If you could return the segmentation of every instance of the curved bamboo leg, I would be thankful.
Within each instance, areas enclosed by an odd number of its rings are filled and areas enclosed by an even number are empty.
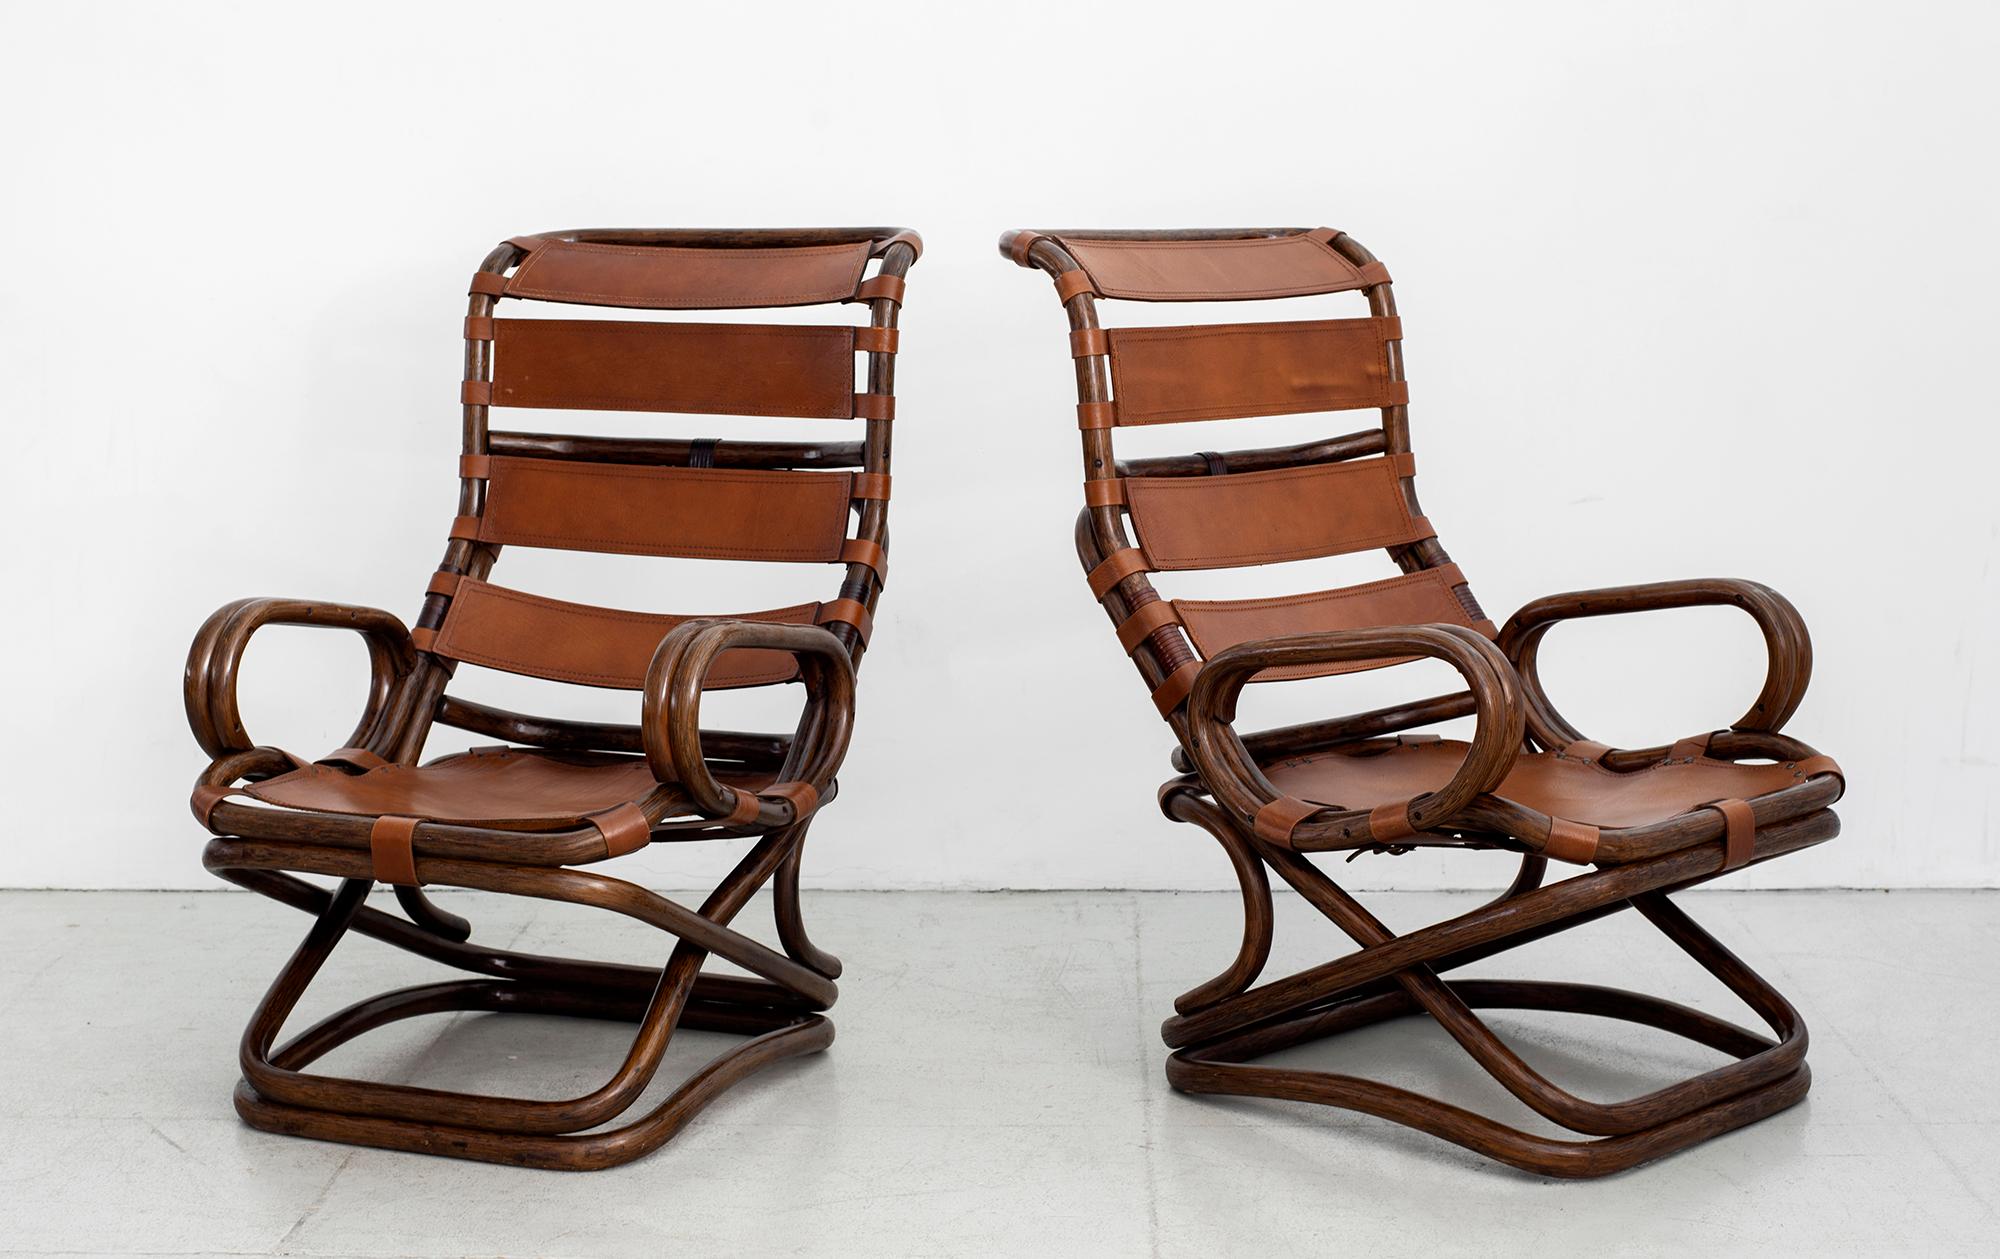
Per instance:
[[[774,917],[780,942],[787,955],[829,979],[838,978],[843,970],[839,958],[815,945],[810,939],[803,920],[799,885],[805,832],[810,823],[809,819],[798,826],[798,836],[778,868],[773,880]]]
[[[363,905],[372,881],[346,851],[216,840],[209,845],[208,863],[226,878],[316,914],[315,924],[264,998],[245,1033],[236,1109],[253,1126],[282,1133],[539,1167],[586,1169],[624,1162],[657,1148],[727,1087],[776,1060],[824,1049],[833,1039],[833,1025],[819,1013],[835,992],[828,979],[724,926],[796,847],[780,832],[762,840],[696,912],[621,882],[582,872],[443,862],[425,864],[437,881],[589,904],[627,914],[682,935],[662,970],[511,953],[453,940]],[[512,1010],[623,1020],[640,1025],[633,1048],[610,1083],[584,1097],[554,1103],[414,1088],[305,1073],[303,1068],[338,1045],[397,1019],[444,1010]],[[275,1035],[340,939],[350,928],[491,978],[433,984],[384,994],[341,1010],[274,1050]],[[652,1080],[673,1032],[680,1027],[750,1034],[753,1039],[711,1060],[650,1112],[618,1128],[584,1133],[627,1110]],[[700,973],[710,946],[767,977],[749,980]],[[287,864],[348,877],[331,893],[281,871]]]
[[[1169,817],[1198,825],[1216,839],[1229,859],[1238,880],[1244,907],[1244,931],[1236,957],[1225,971],[1181,995],[1174,1003],[1177,1013],[1187,1014],[1244,991],[1265,968],[1274,936],[1274,913],[1268,878],[1262,861],[1223,811],[1194,792],[1170,788],[1162,793],[1161,808]]]
[[[1318,868],[1292,850],[1257,842],[1255,853],[1362,947],[1354,954],[1256,989],[1240,990],[1167,1020],[1168,1080],[1178,1091],[1262,1096],[1341,1106],[1403,1123],[1522,1169],[1552,1176],[1587,1177],[1619,1171],[1775,1113],[1801,1100],[1810,1085],[1805,1027],[1790,1003],[1667,899],[1667,892],[1712,877],[1712,853],[1681,853],[1586,874],[1551,887],[1539,887],[1543,869],[1530,859],[1501,897],[1456,919],[1398,938]],[[1658,998],[1592,985],[1443,979],[1442,972],[1631,906],[1752,1008],[1775,1034],[1775,1040]],[[1525,1063],[1473,1013],[1480,1008],[1520,1008],[1588,1014],[1645,1024],[1718,1050],[1736,1061],[1629,1101],[1597,1104],[1560,1089]],[[1417,1014],[1432,1016],[1497,1081],[1541,1115],[1594,1140],[1541,1137],[1414,1092],[1340,1073],[1257,1066],[1250,1059],[1389,1019]],[[1838,823],[1827,813],[1766,830],[1767,856],[1831,838]],[[1214,829],[1209,820],[1183,808],[1170,814]]]

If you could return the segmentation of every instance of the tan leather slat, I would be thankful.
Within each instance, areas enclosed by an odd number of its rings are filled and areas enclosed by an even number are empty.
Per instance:
[[[1087,583],[1094,597],[1100,601],[1122,580],[1133,573],[1147,570],[1147,565],[1143,552],[1137,548],[1127,547],[1115,551],[1087,573]]]
[[[1244,566],[1327,556],[1410,542],[1430,534],[1411,514],[1396,480],[1398,459],[1377,458],[1291,469],[1212,476],[1125,479],[1122,484],[1141,545],[1155,569],[1170,570]]]
[[[414,817],[382,816],[375,821],[370,830],[370,849],[373,878],[379,882],[407,886],[419,886],[421,882],[414,863],[413,833],[420,820]]]
[[[1059,238],[1066,251],[1090,273],[1097,291],[1105,297],[1155,301],[1244,300],[1320,294],[1360,288],[1373,282],[1328,244],[1333,233],[1323,228],[1314,233],[1272,238],[1199,241],[1136,241]]]
[[[642,850],[650,844],[651,828],[645,813],[634,802],[627,802],[605,811],[587,815],[583,819],[600,832],[604,839],[608,857],[616,857]]]
[[[1278,636],[1381,626],[1440,623],[1462,625],[1493,635],[1491,622],[1473,623],[1450,590],[1464,580],[1454,564],[1366,584],[1327,591],[1263,599],[1202,601],[1176,600],[1175,605],[1189,638],[1205,658],[1238,644]],[[1265,669],[1251,680],[1261,682],[1325,676],[1369,670],[1405,662],[1412,656]]]
[[[799,247],[755,248],[708,248],[580,243],[544,240],[517,268],[505,286],[507,296],[578,304],[655,309],[713,309],[790,306],[847,301],[853,293],[870,254],[871,242]]]
[[[695,617],[630,612],[547,599],[468,578],[462,583],[431,650],[446,657],[509,672],[586,685],[625,689],[640,689],[659,643],[669,631]],[[797,675],[796,661],[788,652],[738,648],[719,655],[705,685],[712,690],[780,683]],[[795,624],[814,624],[820,607],[817,603],[766,611],[730,614],[732,619]]]
[[[1260,838],[1272,843],[1289,843],[1298,824],[1306,818],[1319,811],[1322,806],[1287,796],[1279,796],[1261,807],[1253,817],[1253,832]]]
[[[1263,416],[1396,405],[1407,401],[1407,386],[1391,378],[1387,342],[1401,337],[1399,318],[1372,318],[1153,328],[1122,328],[1109,331],[1110,361],[1118,424],[1131,425]]]
[[[492,457],[486,511],[479,519],[478,540],[500,544],[613,553],[781,562],[830,562],[838,560],[846,529],[854,476],[846,473],[664,467],[516,457]]]
[[[579,320],[504,319],[496,321],[492,405],[509,407],[668,412],[846,419],[853,413],[853,328],[701,323],[652,323]]]

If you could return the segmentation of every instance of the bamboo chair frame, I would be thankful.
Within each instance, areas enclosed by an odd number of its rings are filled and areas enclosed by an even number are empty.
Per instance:
[[[1804,622],[1782,595],[1749,581],[1697,580],[1595,590],[1534,600],[1495,634],[1434,535],[1402,540],[1386,548],[1404,575],[1444,569],[1462,623],[1363,625],[1240,642],[1203,658],[1153,585],[1127,523],[1124,478],[1219,478],[1409,455],[1398,315],[1387,270],[1352,237],[1322,229],[1309,234],[1353,267],[1373,320],[1393,321],[1380,426],[1297,446],[1119,460],[1112,442],[1121,417],[1099,296],[1225,301],[1248,293],[1109,292],[1072,252],[1103,242],[1282,242],[1309,235],[1301,228],[1206,231],[1010,231],[999,240],[1002,256],[1054,279],[1071,331],[1088,503],[1076,521],[1076,551],[1093,587],[1179,744],[1158,802],[1168,818],[1198,826],[1219,842],[1240,883],[1245,926],[1233,960],[1221,973],[1183,994],[1163,1027],[1169,1084],[1179,1092],[1247,1095],[1319,1103],[1377,1115],[1538,1175],[1587,1178],[1620,1171],[1775,1113],[1801,1100],[1809,1087],[1806,1026],[1783,997],[1684,914],[1669,894],[1834,837],[1843,778],[1835,764],[1779,731],[1799,705],[1812,670]],[[1670,745],[1622,750],[1591,743],[1550,702],[1537,671],[1541,638],[1561,620],[1697,605],[1735,605],[1753,618],[1768,645],[1769,674],[1751,709],[1727,730]],[[1644,825],[1579,829],[1493,793],[1520,757],[1573,750],[1620,776],[1703,758],[1719,764],[1772,759],[1792,781],[1727,815],[1717,803]],[[1659,998],[1597,985],[1445,978],[1464,966],[1628,908],[1634,909],[1769,1024],[1767,1036]],[[1602,1104],[1564,1090],[1525,1062],[1475,1012],[1492,1007],[1581,1013],[1651,1025],[1722,1052],[1735,1061],[1644,1096]],[[1515,1128],[1445,1101],[1347,1074],[1258,1065],[1265,1054],[1417,1013],[1434,1018],[1480,1067],[1532,1110],[1584,1139],[1558,1139]],[[1519,852],[1513,883],[1483,907],[1398,936],[1309,859],[1312,852],[1396,853],[1433,845]],[[1466,681],[1461,692],[1259,733],[1235,728],[1237,695],[1259,672],[1421,657],[1447,661]],[[1470,715],[1477,724],[1461,765],[1440,789],[1376,809],[1335,807],[1287,796],[1265,773],[1278,758],[1379,753],[1424,726]],[[1272,871],[1357,943],[1357,951],[1291,976],[1260,981],[1273,943]],[[1588,872],[1545,886],[1550,857],[1582,863]],[[1395,483],[1411,518],[1424,519],[1408,472]]]
[[[196,635],[184,677],[189,724],[211,763],[196,782],[195,813],[213,833],[203,863],[219,877],[311,914],[313,926],[257,1006],[241,1042],[235,1109],[248,1124],[270,1132],[530,1167],[580,1171],[622,1164],[660,1147],[724,1090],[773,1063],[829,1046],[840,961],[808,938],[798,889],[804,841],[818,807],[831,800],[852,727],[856,672],[884,578],[897,316],[906,275],[922,247],[914,233],[892,228],[781,230],[583,230],[512,239],[487,254],[474,278],[468,306],[459,519],[478,521],[490,492],[476,459],[511,457],[642,467],[855,472],[876,478],[881,491],[857,503],[837,601],[845,618],[817,625],[700,617],[666,632],[644,675],[637,724],[593,723],[510,712],[447,694],[457,662],[433,650],[458,582],[486,578],[502,548],[456,528],[412,632],[389,612],[310,600],[251,598],[222,607]],[[877,270],[852,296],[867,312],[865,392],[855,395],[862,440],[801,442],[606,438],[495,430],[488,411],[494,372],[493,316],[509,271],[548,241],[604,246],[640,257],[653,247],[708,250],[808,250],[865,243]],[[363,636],[372,671],[362,715],[346,747],[319,764],[415,766],[433,726],[452,726],[546,753],[643,755],[655,785],[638,803],[644,825],[622,852],[654,842],[745,838],[753,845],[697,909],[589,867],[614,855],[607,831],[589,824],[514,828],[418,820],[405,839],[411,877],[393,886],[404,917],[364,903],[380,873],[370,816],[250,806],[225,796],[301,766],[299,759],[250,738],[237,707],[236,676],[248,640],[265,625],[332,626]],[[396,1020],[445,1011],[514,1011],[635,1023],[635,1042],[612,1078],[587,1094],[558,1101],[500,1097],[341,1078],[308,1070],[331,1049]],[[472,942],[470,924],[429,900],[416,881],[590,906],[641,921],[676,938],[662,966],[648,967],[536,955]],[[280,1043],[280,1029],[339,942],[354,931],[473,976],[391,991],[347,1007]],[[702,729],[700,699],[721,652],[743,649],[788,653],[807,692],[802,716],[790,736]],[[631,1115],[679,1028],[735,1033],[748,1039],[701,1067],[648,1112]],[[757,889],[772,887],[778,950],[730,926]],[[719,781],[729,770],[755,773],[780,785],[758,793]],[[747,979],[704,972],[710,953],[750,971]],[[300,877],[304,873],[337,879],[332,890]]]

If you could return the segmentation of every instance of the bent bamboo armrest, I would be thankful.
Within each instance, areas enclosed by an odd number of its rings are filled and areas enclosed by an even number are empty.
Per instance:
[[[263,625],[276,624],[346,629],[363,635],[369,653],[371,676],[365,709],[347,744],[364,747],[399,682],[412,671],[418,659],[408,629],[392,614],[377,609],[335,603],[277,598],[250,598],[229,603],[210,616],[193,640],[184,672],[184,700],[190,728],[204,751],[214,760],[256,748],[242,722],[237,699],[237,676],[249,640]]]
[[[1235,646],[1208,660],[1195,680],[1186,709],[1191,757],[1207,786],[1223,804],[1248,822],[1260,839],[1319,849],[1395,842],[1444,823],[1505,777],[1521,748],[1525,723],[1512,669],[1491,641],[1463,626],[1438,624],[1343,630],[1270,639]],[[1283,795],[1266,779],[1233,726],[1236,701],[1245,683],[1265,668],[1415,655],[1446,661],[1465,678],[1474,703],[1475,729],[1467,756],[1450,782],[1438,791],[1372,810],[1340,810]]]
[[[1616,614],[1699,606],[1735,606],[1754,619],[1766,642],[1769,663],[1764,685],[1748,712],[1730,726],[1734,730],[1777,733],[1795,712],[1806,692],[1812,665],[1811,643],[1804,621],[1792,604],[1777,592],[1758,583],[1738,579],[1708,578],[1615,587],[1548,596],[1527,604],[1506,623],[1498,642],[1519,677],[1524,697],[1529,731],[1545,746],[1556,749],[1585,738],[1552,704],[1538,675],[1538,650],[1546,631],[1561,621]],[[1606,764],[1651,762],[1668,752],[1664,746],[1608,754]]]
[[[850,739],[854,715],[855,682],[851,656],[837,638],[824,627],[705,618],[679,625],[663,639],[651,662],[644,687],[641,729],[645,754],[657,779],[681,785],[700,814],[733,825],[787,826],[811,815],[842,762]],[[737,647],[785,651],[796,657],[808,697],[776,784],[762,795],[730,788],[716,780],[704,754],[699,707],[705,680],[720,653]]]

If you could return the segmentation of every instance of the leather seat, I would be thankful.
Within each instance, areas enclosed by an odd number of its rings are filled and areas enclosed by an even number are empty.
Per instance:
[[[587,815],[641,800],[660,787],[644,757],[594,753],[565,753],[494,747],[446,756],[421,766],[385,765],[352,774],[332,765],[314,764],[240,789],[259,800],[288,808],[349,815],[415,817],[441,822],[513,829],[548,829],[576,824]],[[716,778],[727,785],[757,792],[774,782],[774,775],[717,769]]]
[[[1619,772],[1592,761],[1546,752],[1521,755],[1492,795],[1537,813],[1606,829],[1640,826],[1671,819],[1700,806],[1723,799],[1749,799],[1803,783],[1807,774],[1788,763],[1739,763],[1700,756],[1668,759],[1642,770]],[[1458,740],[1395,744],[1382,751],[1359,754],[1324,752],[1279,760],[1262,767],[1267,778],[1281,792],[1330,807],[1369,809],[1399,803],[1445,787],[1466,757],[1468,745]]]

